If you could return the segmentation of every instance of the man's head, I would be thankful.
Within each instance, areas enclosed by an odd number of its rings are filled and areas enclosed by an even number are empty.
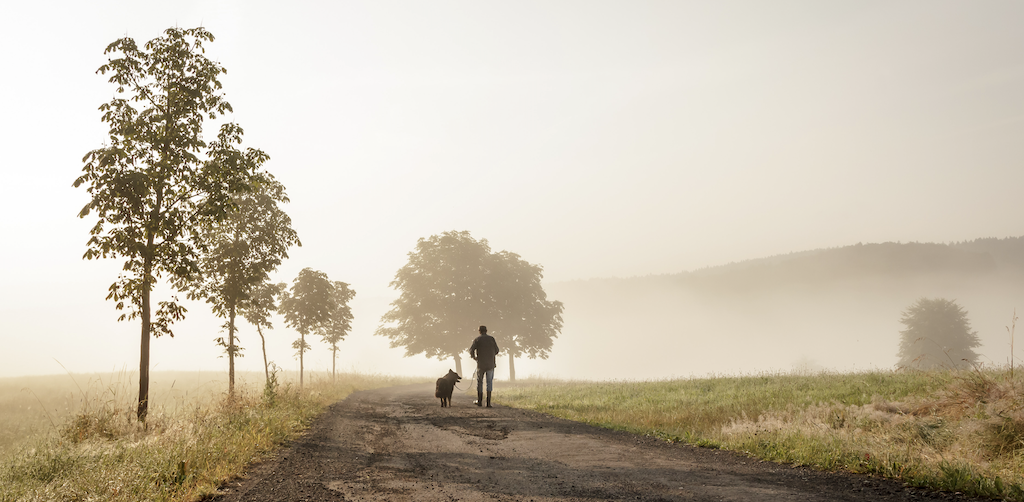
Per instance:
[[[482,335],[487,333],[487,329],[486,326],[481,325],[479,328],[479,333],[482,334]]]

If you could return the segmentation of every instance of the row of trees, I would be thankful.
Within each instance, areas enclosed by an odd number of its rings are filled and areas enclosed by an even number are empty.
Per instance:
[[[119,320],[141,320],[138,420],[144,421],[148,411],[150,339],[164,335],[173,336],[172,324],[183,319],[187,311],[175,298],[159,302],[153,312],[152,290],[160,279],[192,300],[205,300],[224,322],[224,335],[215,340],[228,354],[229,392],[234,394],[235,358],[242,356],[236,319],[240,316],[254,326],[261,339],[265,376],[271,381],[264,329],[272,329],[271,316],[276,311],[284,316],[285,324],[300,333],[293,345],[300,363],[300,388],[304,379],[304,355],[311,347],[305,337],[318,334],[330,347],[335,361],[339,344],[351,329],[352,313],[348,305],[356,293],[348,285],[310,268],[303,269],[290,286],[270,282],[269,277],[288,256],[289,248],[302,245],[281,205],[289,201],[284,186],[263,167],[270,157],[262,150],[241,147],[244,130],[233,121],[221,125],[215,141],[203,140],[203,121],[219,119],[233,110],[222,94],[219,76],[227,70],[204,56],[204,43],[214,41],[213,35],[202,28],[171,28],[140,48],[131,37],[117,40],[107,47],[108,62],[97,70],[116,86],[115,96],[99,108],[109,129],[109,143],[85,155],[83,171],[73,186],[84,186],[91,198],[78,217],[96,216],[84,259],[123,259],[123,272],[108,289],[108,297],[122,313]],[[391,284],[402,292],[376,332],[411,355],[421,353],[440,358],[453,356],[461,374],[461,354],[476,326],[483,323],[502,336],[502,348],[510,355],[510,372],[514,380],[515,357],[546,358],[562,325],[562,303],[548,300],[540,284],[542,269],[507,251],[491,252],[486,240],[477,241],[466,232],[449,232],[419,241],[416,250]]]
[[[265,373],[269,374],[263,330],[271,328],[270,316],[279,302],[287,324],[301,334],[296,346],[300,360],[309,347],[304,336],[318,332],[337,353],[337,344],[350,329],[352,316],[347,304],[355,294],[345,283],[328,280],[325,274],[305,268],[289,289],[283,284],[269,284],[269,276],[287,256],[289,247],[301,244],[288,216],[278,205],[288,202],[284,186],[263,168],[269,156],[257,148],[241,148],[243,129],[233,121],[221,125],[215,141],[205,142],[202,135],[204,120],[220,118],[232,110],[221,91],[219,76],[227,70],[205,57],[203,44],[215,38],[202,27],[190,29],[171,28],[140,48],[131,37],[119,39],[107,47],[108,62],[96,70],[117,87],[115,96],[99,108],[109,129],[109,143],[85,155],[83,172],[73,186],[84,186],[91,197],[78,216],[97,215],[84,257],[124,259],[123,272],[108,289],[108,296],[123,313],[118,320],[141,320],[138,420],[145,420],[148,410],[150,338],[163,335],[174,336],[171,324],[184,318],[187,309],[174,298],[159,302],[154,314],[151,296],[154,287],[161,278],[191,299],[205,299],[217,315],[225,319],[226,336],[216,340],[228,352],[230,392],[234,392],[234,358],[240,356],[235,318],[241,315],[256,327],[263,341]]]
[[[261,149],[241,148],[243,129],[231,121],[220,126],[216,139],[207,144],[202,135],[204,120],[222,117],[232,109],[222,93],[219,77],[226,69],[205,57],[203,44],[215,39],[205,28],[169,29],[140,49],[131,37],[119,39],[107,47],[108,62],[97,70],[117,86],[114,98],[100,106],[110,143],[85,155],[83,172],[73,185],[85,187],[91,197],[78,216],[97,215],[84,257],[124,259],[123,272],[107,291],[121,313],[120,320],[141,320],[138,419],[145,420],[148,408],[150,338],[173,334],[172,325],[187,313],[176,297],[158,303],[154,314],[151,294],[159,278],[194,300],[205,300],[224,322],[225,335],[215,340],[228,353],[229,391],[234,392],[235,358],[241,356],[236,321],[240,315],[255,327],[262,340],[265,373],[270,379],[264,330],[272,328],[271,315],[277,309],[300,336],[293,344],[300,363],[300,388],[303,383],[304,355],[311,347],[305,337],[318,334],[329,346],[336,361],[338,344],[351,329],[352,314],[348,304],[356,294],[345,282],[332,281],[323,272],[303,268],[291,286],[270,283],[269,276],[288,256],[288,249],[301,243],[281,205],[289,201],[284,186],[263,168],[269,157]],[[516,357],[547,358],[562,325],[562,302],[548,300],[541,284],[542,268],[506,251],[492,252],[486,240],[476,240],[467,232],[450,232],[421,239],[390,285],[400,292],[375,334],[389,338],[393,347],[404,347],[408,356],[422,354],[440,359],[452,357],[461,375],[461,357],[476,326],[486,324],[509,356],[510,376],[514,380]],[[976,363],[979,341],[960,305],[944,299],[921,299],[903,313],[899,365],[927,368]]]
[[[300,362],[300,389],[303,385],[304,363],[304,353],[312,348],[306,341],[305,336],[317,333],[332,349],[332,377],[335,371],[334,365],[337,357],[338,344],[350,331],[353,318],[348,302],[355,296],[355,291],[349,288],[348,284],[338,281],[331,281],[325,273],[305,267],[299,274],[290,290],[283,294],[280,309],[284,315],[286,324],[299,332],[300,336],[292,345]]]

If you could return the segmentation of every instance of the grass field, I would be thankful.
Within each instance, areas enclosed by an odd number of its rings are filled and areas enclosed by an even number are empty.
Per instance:
[[[706,447],[731,449],[768,460],[879,475],[904,480],[909,484],[1024,501],[1024,375],[998,370],[960,372],[887,372],[803,375],[776,374],[647,382],[572,382],[528,380],[500,387],[495,396],[499,404],[531,409],[574,420]],[[262,374],[242,374],[238,398],[227,400],[225,379],[221,374],[154,373],[150,416],[144,427],[134,420],[136,384],[129,373],[0,379],[0,501],[65,500],[199,500],[303,430],[328,405],[357,390],[412,382],[416,379],[344,374],[333,383],[327,375],[309,375],[303,392],[287,374],[271,392],[264,392]]]
[[[46,434],[55,433],[74,415],[106,407],[130,408],[137,397],[138,383],[136,374],[124,371],[105,374],[72,374],[7,378],[0,378],[0,423],[5,424],[0,430],[0,458]],[[151,377],[150,392],[151,400],[161,413],[174,413],[187,406],[215,403],[225,395],[227,388],[227,379],[224,373],[198,372],[154,372]],[[263,374],[241,373],[238,377],[244,389],[261,391],[265,378]]]
[[[408,383],[417,379],[367,375],[339,374],[335,381],[328,375],[306,373],[306,387],[300,392],[290,375],[277,374],[279,384],[266,389],[263,374],[240,375],[237,397],[228,400],[226,377],[219,374],[165,373],[152,374],[150,415],[144,425],[134,420],[138,381],[129,373],[0,379],[0,423],[4,424],[0,445],[0,501],[85,500],[136,501],[196,501],[214,492],[222,482],[242,473],[246,465],[267,457],[284,442],[299,435],[325,407],[356,390]]]
[[[904,480],[909,484],[1024,501],[1024,375],[1001,370],[962,372],[883,372],[844,374],[793,375],[783,374],[645,382],[573,382],[523,381],[496,394],[499,403],[538,411],[574,420],[707,447],[731,449],[767,460],[879,475]]]

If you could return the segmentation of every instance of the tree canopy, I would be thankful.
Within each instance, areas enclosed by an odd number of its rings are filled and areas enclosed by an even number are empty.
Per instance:
[[[502,335],[502,348],[509,355],[510,379],[515,380],[515,358],[524,355],[532,359],[537,358],[546,359],[563,324],[561,315],[564,307],[561,301],[549,301],[541,283],[543,277],[542,266],[531,264],[514,253],[503,251],[491,255],[493,273],[491,283],[495,309],[489,322],[492,330]]]
[[[286,325],[296,330],[301,335],[293,344],[300,362],[300,389],[303,385],[304,377],[304,353],[312,348],[305,340],[305,336],[324,329],[331,321],[338,307],[335,285],[325,273],[309,268],[303,268],[295,279],[290,289],[283,293],[279,310],[284,315]]]
[[[900,321],[906,328],[900,332],[899,366],[903,367],[923,369],[958,368],[973,365],[977,360],[978,356],[973,349],[981,344],[976,332],[972,330],[967,315],[967,311],[953,300],[921,298],[904,311]]]
[[[340,281],[334,281],[334,287],[333,292],[336,308],[331,314],[329,321],[320,326],[317,331],[323,341],[331,347],[332,355],[332,379],[335,375],[335,366],[338,349],[338,343],[344,339],[351,329],[353,316],[349,302],[355,297],[356,292],[350,288],[348,284]]]
[[[283,294],[287,287],[287,283],[272,283],[265,281],[255,285],[243,307],[241,313],[246,320],[256,328],[261,340],[261,345],[267,386],[271,384],[268,360],[266,350],[266,341],[263,329],[272,329],[273,325],[270,319],[271,313],[277,310],[276,300]]]
[[[226,318],[227,337],[220,337],[216,341],[225,348],[229,361],[229,394],[234,394],[234,358],[241,355],[236,340],[236,317],[239,312],[247,310],[257,288],[269,280],[269,273],[277,269],[292,245],[301,245],[296,232],[292,229],[290,217],[279,207],[279,203],[289,202],[283,185],[269,175],[264,179],[256,182],[250,191],[235,194],[233,200],[236,208],[223,219],[204,223],[201,234],[205,249],[200,260],[202,280],[192,284],[191,298],[205,298],[216,315]],[[259,291],[265,295],[269,291]]]
[[[548,301],[540,283],[541,267],[529,264],[513,253],[506,252],[492,253],[486,239],[476,240],[467,232],[451,231],[418,240],[415,252],[409,252],[409,262],[399,270],[390,285],[400,291],[400,297],[391,303],[392,307],[382,318],[376,334],[390,339],[392,347],[405,347],[406,356],[421,354],[440,359],[454,357],[457,372],[461,374],[461,353],[466,350],[479,325],[489,325],[489,332],[500,339],[499,343],[513,358],[522,354],[532,357],[547,357],[555,337],[561,328],[562,303]]]
[[[187,310],[174,299],[159,302],[154,320],[151,311],[151,292],[159,277],[167,276],[173,286],[189,283],[200,274],[198,259],[204,244],[199,229],[207,222],[223,219],[235,206],[232,195],[249,191],[254,182],[262,178],[259,170],[268,156],[258,149],[239,149],[244,130],[236,123],[223,123],[214,142],[203,141],[203,122],[232,111],[221,90],[220,74],[227,72],[221,65],[205,57],[203,44],[215,40],[212,34],[202,27],[189,29],[170,28],[140,48],[132,38],[117,39],[105,49],[109,61],[96,71],[117,87],[114,98],[98,107],[109,128],[109,144],[85,154],[83,174],[73,182],[76,187],[84,185],[91,199],[78,214],[82,218],[95,214],[98,220],[91,230],[84,259],[111,258],[124,260],[123,273],[109,288],[109,297],[123,313],[119,320],[141,319],[141,333],[138,419],[145,420],[148,410],[150,336],[173,335],[171,324],[183,318]]]

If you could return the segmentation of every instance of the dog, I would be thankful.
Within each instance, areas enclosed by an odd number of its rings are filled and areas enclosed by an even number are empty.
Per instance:
[[[456,373],[450,369],[447,374],[436,381],[435,396],[441,400],[441,407],[450,407],[452,394],[456,383],[460,381],[461,377]]]

